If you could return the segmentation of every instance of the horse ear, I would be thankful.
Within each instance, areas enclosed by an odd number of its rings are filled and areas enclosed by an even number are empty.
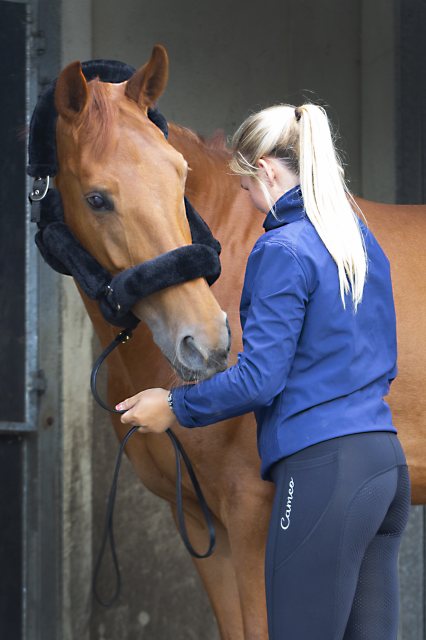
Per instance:
[[[81,113],[86,105],[88,100],[88,89],[86,80],[82,70],[81,64],[78,60],[67,66],[61,73],[57,80],[55,90],[55,105],[57,112],[67,120],[71,120]]]
[[[142,108],[151,107],[162,94],[167,84],[169,63],[166,49],[161,45],[157,44],[153,48],[150,60],[135,73],[127,82],[125,94]]]

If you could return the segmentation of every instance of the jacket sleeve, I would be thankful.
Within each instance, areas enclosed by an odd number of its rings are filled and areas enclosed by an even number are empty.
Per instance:
[[[233,366],[195,385],[184,385],[173,389],[173,406],[178,421],[182,426],[194,427],[207,425],[250,412],[258,407],[268,405],[285,387],[303,324],[308,296],[306,277],[297,257],[287,245],[272,241],[265,241],[259,248],[252,251],[247,265],[246,276],[254,272],[251,299],[243,334],[243,351],[238,354],[238,362]]]

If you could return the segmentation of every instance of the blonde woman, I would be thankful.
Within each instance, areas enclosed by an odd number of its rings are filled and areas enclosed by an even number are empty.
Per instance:
[[[389,261],[370,230],[357,214],[362,215],[347,188],[326,112],[322,107],[308,103],[301,106],[277,105],[250,116],[235,132],[231,169],[241,177],[241,187],[247,190],[255,206],[265,214],[265,233],[256,241],[248,260],[241,302],[243,349],[237,364],[199,384],[144,391],[116,406],[127,410],[121,421],[142,426],[141,431],[163,432],[177,420],[184,427],[197,428],[254,410],[256,416],[262,479],[275,482],[276,490],[269,530],[265,566],[269,638],[273,640],[392,640],[397,638],[399,599],[397,560],[400,542],[409,515],[410,485],[407,464],[385,397],[397,372],[396,324]]]

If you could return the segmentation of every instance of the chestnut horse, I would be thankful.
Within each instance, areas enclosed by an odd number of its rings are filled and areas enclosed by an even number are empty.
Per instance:
[[[226,310],[233,337],[230,363],[234,363],[242,347],[238,310],[246,259],[262,228],[262,219],[227,168],[230,151],[204,141],[187,129],[172,124],[168,141],[147,116],[147,109],[157,101],[167,84],[168,61],[165,49],[157,44],[148,63],[126,82],[113,84],[85,80],[79,63],[70,64],[58,78],[55,96],[58,117],[56,137],[59,168],[56,183],[63,199],[65,220],[82,245],[112,274],[192,241],[183,203],[184,191],[222,244],[222,275],[210,290],[204,279],[193,280],[158,292],[136,304],[132,311],[142,320],[129,344],[114,351],[108,362],[108,399],[111,404],[148,387],[169,387],[179,381],[175,374],[190,372],[200,380],[216,372],[207,366],[209,353],[227,348]],[[222,640],[267,640],[264,588],[264,553],[274,485],[260,479],[254,418],[250,414],[200,429],[174,427],[193,463],[215,520],[218,547],[209,559],[193,560],[210,598]],[[424,434],[426,419],[426,397],[421,391],[425,384],[426,350],[420,347],[426,338],[426,287],[425,282],[426,206],[388,206],[357,198],[372,230],[391,261],[398,324],[399,372],[388,399],[410,465],[414,503],[426,503],[426,444]],[[175,469],[173,453],[167,435],[137,434],[129,442],[125,451],[142,482],[151,491],[169,502],[175,519]],[[187,475],[184,479],[185,509],[189,535],[195,547],[204,550],[208,536]],[[118,332],[105,322],[96,304],[79,290],[103,349]],[[87,200],[92,193],[107,199],[110,206],[104,211],[91,210]],[[127,429],[117,416],[111,416],[114,428],[120,440]],[[217,362],[216,371],[223,369],[226,362]]]

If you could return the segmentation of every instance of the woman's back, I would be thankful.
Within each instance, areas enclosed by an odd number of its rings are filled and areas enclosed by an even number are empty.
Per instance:
[[[269,467],[279,458],[326,439],[352,433],[376,430],[396,431],[389,406],[383,398],[388,393],[390,381],[395,377],[397,356],[396,325],[389,261],[372,232],[360,221],[368,256],[368,271],[362,299],[355,314],[350,294],[345,296],[346,306],[344,310],[339,291],[337,266],[303,209],[300,190],[297,186],[286,193],[276,204],[276,212],[279,222],[269,213],[264,224],[267,231],[255,245],[254,255],[263,249],[265,254],[271,244],[281,244],[284,252],[291,251],[296,257],[304,273],[308,295],[303,323],[294,356],[284,388],[271,404],[255,411],[259,427],[259,447],[263,463],[263,476],[266,477]],[[256,275],[256,260],[249,262],[245,288],[247,297],[250,282]],[[244,296],[242,306],[242,322],[244,322]]]

